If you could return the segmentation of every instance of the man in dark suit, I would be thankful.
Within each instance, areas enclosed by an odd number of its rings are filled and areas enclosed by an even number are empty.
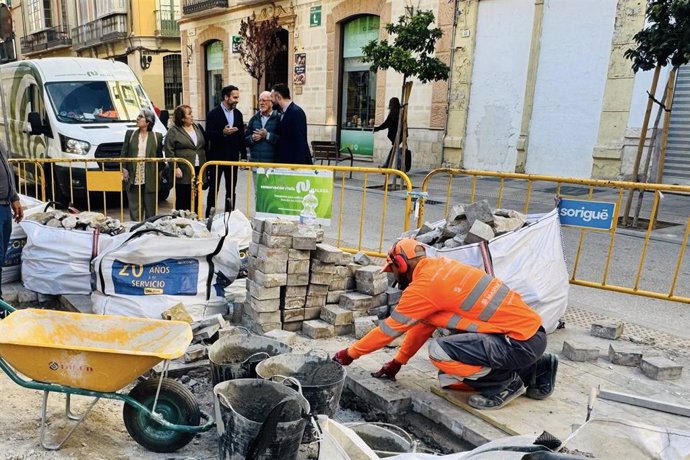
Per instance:
[[[305,113],[301,108],[291,101],[289,87],[284,84],[278,84],[272,87],[272,95],[274,102],[278,104],[283,112],[282,118],[277,130],[280,140],[278,155],[278,163],[301,164],[313,164],[307,138],[307,122]]]
[[[239,90],[236,86],[230,85],[223,88],[221,92],[222,102],[216,107],[209,111],[207,115],[206,128],[209,144],[207,159],[211,161],[237,161],[247,158],[244,136],[244,125],[242,113],[236,107],[239,100]],[[221,177],[224,176],[225,182],[226,198],[225,211],[229,212],[234,209],[236,200],[235,191],[238,173],[238,166],[209,166],[209,191],[207,199],[206,214],[208,218],[211,208],[215,207],[216,196]]]

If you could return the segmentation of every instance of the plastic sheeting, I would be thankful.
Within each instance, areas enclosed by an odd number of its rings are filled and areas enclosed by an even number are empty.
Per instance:
[[[495,276],[503,281],[507,286],[521,294],[524,301],[541,315],[546,333],[554,332],[567,307],[569,279],[563,251],[557,208],[547,214],[528,216],[528,225],[518,230],[498,236],[487,243],[492,260]],[[479,243],[449,249],[438,249],[427,246],[427,255],[432,256],[441,256],[457,260],[479,268],[484,268]]]

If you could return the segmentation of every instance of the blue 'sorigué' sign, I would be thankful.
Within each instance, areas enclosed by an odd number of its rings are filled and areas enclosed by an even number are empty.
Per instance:
[[[564,199],[560,199],[558,206],[558,214],[562,226],[571,226],[588,228],[608,231],[612,228],[613,220],[615,213],[615,203],[582,200]]]

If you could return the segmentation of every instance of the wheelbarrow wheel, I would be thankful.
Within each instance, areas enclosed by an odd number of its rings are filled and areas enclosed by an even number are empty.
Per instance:
[[[128,432],[133,439],[142,446],[151,451],[159,453],[167,453],[176,451],[186,445],[194,438],[195,433],[168,430],[152,419],[150,415],[137,409],[129,404],[125,404],[123,411],[124,423]],[[200,420],[200,410],[194,395],[182,384],[174,380],[165,378],[162,382],[157,404],[155,410],[168,422],[179,425],[199,426]],[[138,384],[128,395],[146,407],[152,409],[159,381],[158,379],[150,379]]]

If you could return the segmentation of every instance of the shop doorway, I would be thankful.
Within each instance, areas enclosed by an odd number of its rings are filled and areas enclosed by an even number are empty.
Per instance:
[[[223,43],[219,40],[214,40],[209,42],[205,46],[205,72],[206,102],[206,113],[221,103],[221,93],[223,86],[223,65],[224,61],[223,48]]]

